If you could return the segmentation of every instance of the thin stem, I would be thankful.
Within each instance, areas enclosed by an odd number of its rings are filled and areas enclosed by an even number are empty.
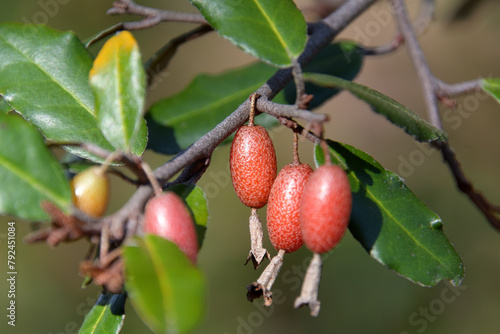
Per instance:
[[[364,47],[364,55],[369,56],[375,56],[388,54],[393,52],[397,50],[404,44],[404,39],[403,37],[399,32],[394,38],[392,41],[387,44],[378,46],[370,47]]]
[[[458,188],[463,192],[468,195],[471,200],[483,213],[489,222],[496,230],[500,231],[500,207],[490,203],[484,195],[475,189],[474,185],[467,179],[453,150],[448,143],[436,143],[435,145],[441,150],[443,158],[448,164],[454,177]]]
[[[423,53],[414,30],[411,22],[409,18],[404,0],[391,0],[392,4],[394,8],[399,28],[405,40],[409,54],[417,71],[424,95],[426,106],[431,124],[435,127],[441,129],[443,128],[441,119],[439,113],[436,95],[437,84],[435,82],[424,54]]]
[[[107,11],[107,15],[122,15],[126,14],[143,16],[143,20],[132,22],[121,22],[116,24],[111,27],[104,30],[93,37],[86,43],[85,47],[88,48],[100,40],[105,38],[119,31],[126,30],[138,30],[147,29],[159,24],[162,22],[175,22],[198,23],[205,25],[209,25],[201,14],[197,13],[186,13],[163,10],[137,5],[133,0],[118,0],[113,3],[113,7]]]
[[[293,59],[292,64],[292,71],[295,84],[296,88],[296,98],[295,105],[302,109],[306,109],[307,107],[303,104],[305,93],[305,85],[302,73],[302,69],[300,63],[296,60],[298,59]]]
[[[256,110],[256,100],[261,96],[257,93],[252,93],[250,97],[250,106],[249,121],[248,125],[250,126],[254,126],[254,119]]]
[[[103,175],[109,167],[110,164],[114,162],[114,160],[121,156],[121,153],[117,151],[115,151],[108,155],[103,163],[98,167],[97,172],[99,176]]]
[[[124,29],[124,24],[125,23],[121,22],[119,23],[114,25],[98,33],[94,36],[89,39],[85,45],[85,48],[88,48],[97,42],[119,31],[125,30]]]
[[[300,161],[298,149],[298,134],[297,132],[293,132],[293,164],[295,165],[299,165],[300,163]]]
[[[105,226],[104,226],[101,233],[100,239],[99,250],[99,254],[100,260],[106,258],[107,255],[109,251],[110,247],[109,229]]]
[[[118,0],[113,3],[113,7],[107,11],[107,15],[120,15],[125,14],[142,16],[148,18],[154,18],[160,21],[158,23],[164,21],[207,24],[207,22],[201,14],[197,13],[187,13],[164,10],[143,6],[137,4],[131,0]],[[146,27],[142,27],[138,29],[143,29]]]
[[[162,193],[162,189],[161,187],[148,164],[146,162],[142,162],[141,166],[148,178],[151,184],[155,194],[155,196],[160,196]]]
[[[328,166],[332,165],[330,153],[330,151],[327,143],[326,140],[321,140],[320,143],[320,147],[322,148],[324,155],[325,163],[323,163],[327,166]]]

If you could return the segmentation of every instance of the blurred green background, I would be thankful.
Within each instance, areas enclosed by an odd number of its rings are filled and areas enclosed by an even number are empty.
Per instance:
[[[433,288],[420,287],[393,273],[372,260],[349,233],[325,263],[320,291],[322,308],[318,318],[311,318],[307,309],[293,310],[293,301],[300,291],[300,280],[306,269],[310,253],[304,248],[287,256],[273,290],[276,297],[272,307],[264,309],[260,300],[250,303],[246,300],[246,285],[257,279],[260,272],[243,265],[249,246],[247,222],[250,210],[239,202],[231,185],[228,169],[229,146],[222,146],[215,151],[211,165],[199,183],[207,194],[211,216],[205,242],[199,257],[199,265],[205,272],[209,287],[207,316],[197,333],[398,333],[498,333],[500,325],[500,236],[463,194],[458,192],[451,176],[439,153],[422,144],[414,143],[413,138],[372,112],[368,106],[343,92],[318,111],[332,115],[325,134],[330,138],[348,143],[367,152],[387,168],[403,174],[407,183],[444,221],[445,232],[463,258],[466,268],[466,277],[461,288],[454,289],[444,282]],[[15,328],[8,326],[5,314],[7,287],[5,278],[0,283],[0,298],[3,311],[0,333],[77,333],[85,314],[93,305],[100,291],[95,285],[81,290],[82,277],[78,276],[78,264],[88,248],[83,241],[51,248],[44,244],[27,246],[21,240],[31,229],[25,222],[14,219],[17,229],[17,320]],[[471,16],[450,24],[450,17],[459,2],[454,0],[437,1],[436,20],[420,39],[434,74],[448,83],[453,83],[483,77],[500,77],[499,59],[500,9],[496,1],[484,1]],[[500,134],[500,106],[492,99],[479,94],[458,99],[462,112],[443,110],[445,128],[467,175],[495,203],[500,203]],[[137,18],[105,16],[112,1],[23,0],[19,1],[2,1],[0,20],[43,23],[60,30],[73,30],[83,40],[118,22]],[[198,72],[215,73],[251,62],[252,58],[213,33],[182,46],[156,89],[150,93],[148,104],[183,89]],[[366,59],[362,74],[355,80],[382,91],[426,118],[420,87],[405,49],[394,54]],[[393,20],[389,18],[387,1],[380,1],[355,22],[340,37],[372,45],[390,42],[394,34]],[[143,31],[135,32],[145,59],[171,38],[191,28],[188,24],[168,23]],[[280,167],[291,161],[291,134],[282,127],[272,131]],[[114,177],[110,212],[117,210],[134,191]],[[127,304],[125,324],[122,333],[150,333],[148,329],[138,318],[131,305]],[[195,11],[187,1],[139,1],[144,5],[182,11]],[[1,217],[0,240],[1,247],[0,268],[6,273],[6,235],[9,218]],[[146,152],[145,158],[154,168],[166,161],[168,157]],[[311,143],[303,143],[300,148],[302,160],[312,163]],[[416,14],[419,1],[408,1],[412,13]],[[312,1],[297,1],[302,6],[315,5]],[[402,167],[403,161],[413,161],[410,169]],[[102,43],[90,48],[96,54]],[[274,251],[267,239],[267,249]]]

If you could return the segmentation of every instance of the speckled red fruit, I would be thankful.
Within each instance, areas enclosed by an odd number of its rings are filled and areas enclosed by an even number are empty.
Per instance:
[[[300,204],[300,221],[302,234],[304,242],[311,251],[317,253],[324,253],[329,251],[335,247],[340,241],[345,233],[349,222],[352,204],[352,195],[350,185],[345,171],[339,166],[335,165],[331,166],[323,165],[318,168],[311,176],[306,184]]]
[[[75,206],[83,212],[94,217],[99,217],[103,215],[108,206],[110,189],[109,180],[106,174],[97,166],[93,166],[79,173],[70,181],[70,185],[72,192],[72,199]]]
[[[299,206],[301,197],[306,183],[313,171],[309,164],[290,164],[285,166],[279,173],[271,189],[267,210],[267,228],[271,242],[277,250],[283,249],[288,253],[293,252],[300,248],[303,243],[301,229],[299,219]]]
[[[181,198],[172,192],[166,192],[149,200],[146,206],[144,216],[144,224],[143,228],[145,233],[149,233],[160,236],[176,244],[187,256],[195,264],[198,251],[198,244],[196,231],[194,223],[190,213]]]
[[[230,166],[232,181],[237,195],[242,202],[247,206],[253,208],[260,208],[266,205],[273,182],[276,176],[277,167],[275,150],[270,137],[266,130],[261,126],[242,126],[237,132],[233,140],[230,153]]]

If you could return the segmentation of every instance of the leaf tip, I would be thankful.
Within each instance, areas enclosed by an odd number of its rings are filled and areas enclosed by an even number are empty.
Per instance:
[[[112,60],[114,55],[119,52],[125,52],[129,53],[137,47],[137,43],[135,39],[132,34],[128,31],[121,31],[107,41],[102,48],[94,61],[94,63],[89,75],[91,78],[100,72]]]

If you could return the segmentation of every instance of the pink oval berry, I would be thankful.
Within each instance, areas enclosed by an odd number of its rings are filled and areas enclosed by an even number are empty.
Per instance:
[[[266,130],[261,126],[242,126],[237,132],[233,140],[230,152],[230,168],[233,185],[237,195],[241,201],[247,206],[253,208],[260,208],[266,205],[273,182],[276,176],[277,171],[275,150],[270,137]]]
[[[166,192],[149,200],[146,206],[144,216],[144,224],[143,228],[145,233],[149,233],[160,236],[176,244],[187,256],[195,264],[198,251],[198,243],[196,231],[194,223],[190,213],[181,198],[172,192]]]
[[[271,242],[277,250],[283,249],[288,253],[293,252],[300,248],[303,243],[301,229],[299,219],[299,206],[301,197],[306,183],[313,171],[311,167],[307,164],[290,164],[285,166],[279,173],[271,189],[267,210],[267,228]]]
[[[340,241],[345,233],[349,222],[352,204],[352,195],[349,181],[345,172],[340,166],[334,165],[322,165],[313,173],[306,184],[300,205],[300,221],[302,234],[304,242],[311,251],[317,253],[324,253],[329,251],[335,247]]]

